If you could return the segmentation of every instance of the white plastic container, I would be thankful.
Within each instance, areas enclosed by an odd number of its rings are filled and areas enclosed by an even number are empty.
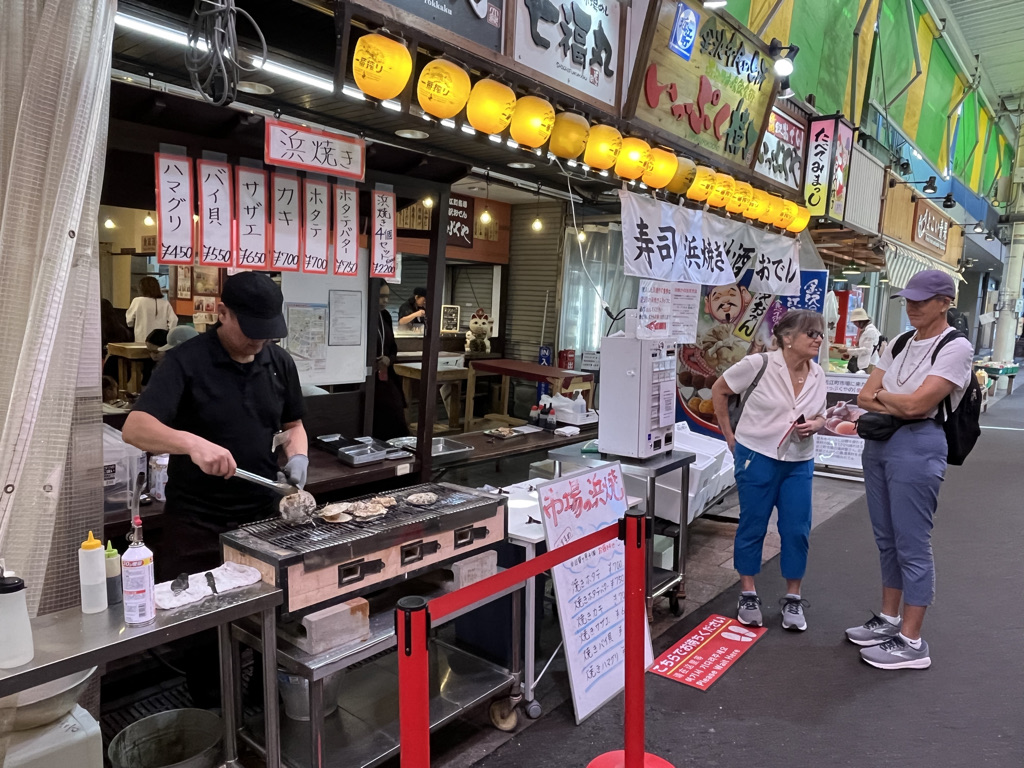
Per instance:
[[[119,513],[128,511],[138,475],[147,475],[147,457],[146,453],[124,442],[120,431],[108,425],[103,425],[104,513]]]
[[[152,498],[162,502],[166,501],[166,486],[168,478],[168,472],[169,454],[158,454],[150,457],[149,462],[149,493]]]
[[[22,579],[9,572],[0,579],[0,617],[4,617],[0,623],[0,668],[14,668],[29,663],[34,658],[34,647],[31,627],[27,607],[25,583]]]
[[[153,552],[144,545],[142,538],[142,521],[137,516],[133,521],[132,543],[122,557],[122,581],[125,624],[129,626],[143,626],[155,621],[155,588]]]
[[[91,530],[87,540],[82,543],[79,552],[79,570],[82,613],[88,614],[99,613],[106,610],[108,606],[107,595],[105,553],[101,542],[95,538]]]

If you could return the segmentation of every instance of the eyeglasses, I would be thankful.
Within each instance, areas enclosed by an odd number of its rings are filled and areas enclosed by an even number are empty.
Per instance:
[[[808,337],[813,340],[823,339],[825,335],[821,332],[816,330],[808,331],[805,332]]]

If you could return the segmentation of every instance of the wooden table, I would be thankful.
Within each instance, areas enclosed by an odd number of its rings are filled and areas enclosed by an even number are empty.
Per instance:
[[[469,373],[467,381],[466,408],[464,428],[468,431],[472,430],[475,422],[473,415],[473,404],[477,375],[498,375],[502,376],[501,399],[501,412],[497,414],[487,414],[487,419],[507,423],[513,426],[521,425],[523,421],[508,417],[508,403],[511,378],[550,384],[554,394],[571,394],[576,391],[582,391],[589,411],[592,405],[594,375],[591,373],[557,368],[536,363],[506,359],[493,359],[491,360],[475,360],[469,363]]]
[[[144,342],[129,342],[127,343],[108,343],[107,348],[107,354],[118,358],[118,365],[119,379],[118,383],[119,391],[135,394],[140,394],[144,360],[150,360],[150,354]]]
[[[468,379],[471,370],[465,367],[457,367],[437,366],[437,383],[441,385],[449,384],[452,388],[447,405],[449,420],[449,427],[456,431],[460,425],[460,415],[459,410],[461,405],[462,383]],[[403,389],[407,403],[411,404],[413,400],[413,381],[421,380],[422,372],[422,363],[395,363],[394,370],[403,380]]]

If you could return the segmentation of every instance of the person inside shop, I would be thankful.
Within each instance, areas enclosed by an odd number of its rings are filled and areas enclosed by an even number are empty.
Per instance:
[[[410,326],[425,325],[426,319],[427,289],[422,287],[418,287],[414,289],[413,296],[401,305],[398,314],[399,326]]]
[[[131,342],[133,338],[132,332],[127,326],[122,317],[109,300],[101,298],[101,339],[103,359],[103,374],[115,380],[115,392],[118,373],[118,360],[108,355],[107,345],[111,343],[122,343]]]
[[[143,343],[152,331],[158,329],[169,331],[177,325],[178,320],[173,307],[164,297],[159,283],[154,277],[146,276],[140,280],[139,288],[141,295],[132,300],[126,314],[127,325],[134,330],[135,342]]]
[[[848,360],[848,373],[871,373],[879,359],[880,335],[871,318],[863,308],[859,307],[850,312],[849,319],[858,329],[857,337],[853,346],[847,346],[843,348],[842,357]]]
[[[763,545],[773,510],[778,509],[778,529],[781,540],[781,571],[788,590],[781,602],[782,628],[798,632],[807,628],[801,589],[807,563],[812,509],[812,481],[814,465],[814,434],[825,426],[826,396],[826,376],[816,361],[826,330],[822,315],[808,310],[789,310],[773,328],[776,349],[764,354],[750,355],[728,368],[712,387],[712,400],[722,433],[735,456],[735,475],[741,512],[734,542],[734,566],[740,575],[741,593],[738,602],[738,622],[750,626],[763,626],[761,603],[754,581],[761,568]],[[728,398],[736,393],[747,398],[735,431],[730,423]]]
[[[390,297],[390,287],[385,281],[380,281],[378,321],[376,327],[371,333],[371,343],[376,344],[376,354],[374,370],[374,411],[372,436],[378,439],[385,440],[409,435],[409,430],[405,417],[405,409],[407,405],[400,380],[394,369],[394,365],[397,355],[397,344],[394,333],[392,317],[388,308]]]
[[[846,630],[846,638],[860,647],[862,660],[879,669],[924,669],[931,665],[929,646],[921,636],[923,620],[935,593],[935,568],[930,536],[947,463],[948,444],[942,424],[937,419],[940,404],[949,396],[953,410],[959,406],[972,373],[973,345],[949,325],[947,311],[957,292],[952,276],[938,270],[926,270],[913,275],[904,289],[893,296],[905,298],[907,318],[915,330],[912,337],[895,339],[887,348],[859,394],[858,405],[870,412],[893,416],[891,435],[884,439],[865,439],[862,458],[868,510],[880,558],[882,585],[881,611],[864,624]]]

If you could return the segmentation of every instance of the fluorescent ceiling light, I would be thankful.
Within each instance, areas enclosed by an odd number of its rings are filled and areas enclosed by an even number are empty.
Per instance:
[[[393,100],[385,100],[380,103],[385,108],[394,111],[401,111],[402,107],[400,102]]]
[[[366,97],[362,92],[355,88],[346,84],[342,87],[342,94],[359,101],[365,101]]]
[[[440,124],[444,127],[450,129],[455,129],[456,125],[455,121],[449,118],[440,120]]]
[[[727,0],[707,0],[704,3],[704,7],[708,9],[717,9],[725,7],[727,4]]]
[[[469,135],[475,135],[477,130],[470,125],[466,124],[461,125],[461,130]]]
[[[188,48],[188,37],[185,32],[141,19],[119,13],[115,14],[115,25],[141,33]],[[199,41],[197,47],[201,50],[206,51],[207,47],[204,41]]]
[[[263,60],[257,57],[252,57],[253,64],[266,72],[333,93],[334,85],[333,80],[277,63],[271,60]]]

